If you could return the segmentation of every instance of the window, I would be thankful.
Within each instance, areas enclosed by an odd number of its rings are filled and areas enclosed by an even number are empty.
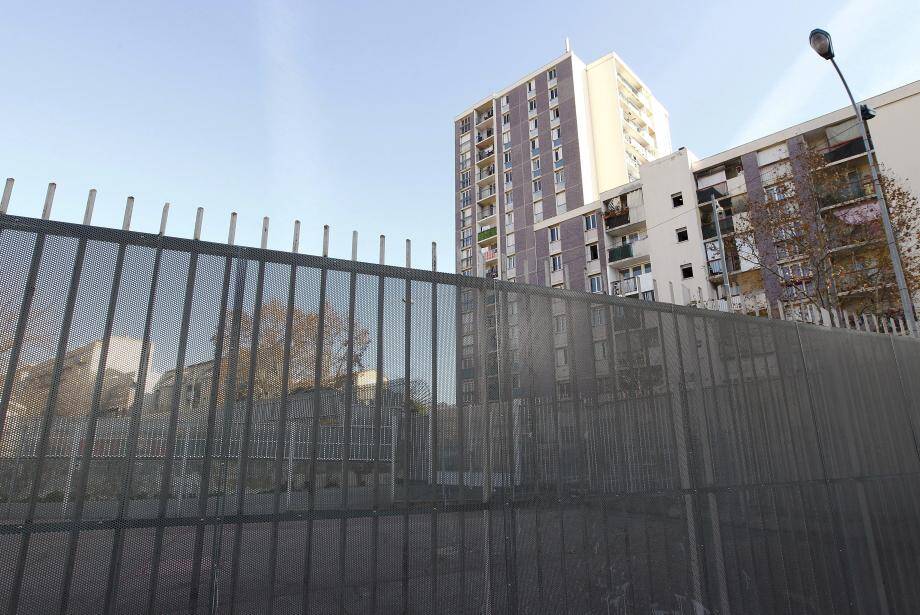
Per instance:
[[[532,132],[538,130],[538,122],[537,118],[531,118],[528,123],[529,123],[529,128]]]
[[[472,204],[472,189],[468,189],[464,190],[460,193],[460,200],[461,206],[468,206]]]
[[[593,307],[591,314],[591,322],[593,327],[597,327],[604,326],[606,323],[604,307]]]
[[[542,181],[541,179],[537,179],[532,181],[532,191],[534,194],[543,192],[542,191]]]
[[[560,239],[560,225],[549,226],[549,238],[550,242],[559,241]]]
[[[515,233],[509,233],[506,237],[506,251],[513,252],[515,248]]]
[[[501,99],[501,104],[503,107],[507,107],[510,103],[510,99],[509,95],[503,95]]]
[[[506,228],[513,228],[514,220],[514,216],[513,212],[507,212],[505,215],[505,224]]]
[[[533,213],[534,223],[540,223],[543,219],[542,201],[535,201],[533,204]]]
[[[563,367],[567,365],[567,350],[565,347],[555,348],[555,362],[557,367]]]
[[[560,119],[560,111],[559,107],[555,107],[550,110],[550,120],[553,121]]]
[[[503,159],[506,166],[512,164],[512,152],[510,151],[506,151],[503,155]]]
[[[508,185],[512,184],[513,173],[510,171],[506,171],[504,174],[504,181],[506,185]]]
[[[603,287],[602,280],[600,275],[594,275],[589,277],[589,286],[590,292],[595,293],[599,293],[603,292]]]
[[[607,359],[607,344],[606,340],[598,340],[594,342],[594,357],[596,361],[602,361]]]
[[[513,209],[513,194],[511,190],[505,191],[504,200],[507,209]]]
[[[566,314],[553,315],[553,330],[555,334],[565,333],[567,329],[566,326]]]
[[[588,261],[594,261],[598,260],[599,256],[599,249],[597,243],[594,243],[586,246],[586,253]]]
[[[528,83],[527,88],[527,92],[530,93],[534,92],[536,85],[536,81],[535,79],[531,79]]]
[[[503,114],[502,119],[502,124],[505,125],[509,125],[511,122],[511,116],[510,112],[508,113]]]
[[[595,213],[584,216],[584,225],[585,231],[593,230],[597,228],[597,214]]]
[[[471,151],[467,151],[461,153],[459,157],[459,165],[461,170],[469,168],[471,161]]]
[[[461,228],[465,228],[471,226],[472,222],[472,211],[469,207],[461,211]]]
[[[549,99],[550,101],[554,101],[558,99],[558,88],[554,87],[549,90]]]
[[[561,255],[552,255],[550,261],[551,267],[551,271],[555,272],[562,270],[563,266],[562,263],[562,259]]]
[[[511,132],[509,131],[505,131],[502,135],[503,146],[506,148],[510,147],[511,143]]]
[[[556,127],[551,130],[551,137],[553,145],[557,146],[561,144],[561,127]]]
[[[460,187],[463,188],[470,186],[471,182],[471,172],[468,170],[461,173],[460,182]]]
[[[683,196],[681,192],[671,194],[671,198],[673,207],[679,207],[683,205]]]
[[[537,158],[532,158],[531,163],[531,165],[532,171],[536,172],[540,171],[540,160],[537,156]]]
[[[554,67],[547,72],[547,79],[550,80],[556,79],[557,75],[557,69]]]
[[[471,128],[472,120],[472,116],[468,116],[460,120],[460,133],[463,134],[469,132]]]
[[[564,169],[554,171],[554,183],[558,186],[564,186],[565,182],[565,173]]]
[[[515,255],[508,255],[506,258],[506,268],[509,269],[514,269],[515,267]]]
[[[528,101],[528,108],[529,112],[535,112],[537,108],[537,104],[536,99],[532,99]]]
[[[556,194],[556,211],[557,215],[566,212],[567,208],[565,192],[561,191]]]
[[[683,280],[684,279],[693,278],[693,269],[692,264],[688,264],[684,264],[680,267]]]
[[[539,139],[535,137],[535,138],[530,139],[530,142],[531,154],[534,154],[539,152]]]
[[[645,263],[643,267],[644,273],[651,273],[652,271],[652,264],[650,263]]]
[[[562,163],[563,159],[562,151],[561,148],[556,147],[558,148],[553,149],[553,159],[554,163]]]
[[[461,231],[461,246],[465,247],[466,246],[472,246],[472,228],[466,228]]]
[[[687,227],[683,227],[676,229],[676,234],[677,242],[683,242],[688,241],[689,237]]]

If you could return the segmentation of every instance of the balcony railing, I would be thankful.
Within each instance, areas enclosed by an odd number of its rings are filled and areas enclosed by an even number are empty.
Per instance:
[[[486,229],[479,232],[477,236],[477,241],[483,241],[488,239],[497,235],[498,230],[497,227],[491,227],[493,228]]]
[[[496,190],[494,186],[491,186],[485,189],[479,190],[478,195],[478,201],[483,199],[488,198],[496,194]]]
[[[870,177],[866,176],[854,181],[843,187],[818,195],[819,207],[827,207],[850,201],[871,197],[875,195],[874,187]]]
[[[495,151],[494,146],[482,150],[477,153],[477,162],[482,161],[491,156],[494,155]]]
[[[633,248],[632,244],[628,243],[608,249],[608,261],[613,262],[633,257]]]
[[[491,249],[484,250],[482,253],[484,261],[488,262],[497,259],[498,255],[498,251],[494,249],[490,248]]]
[[[733,217],[728,217],[720,220],[721,233],[724,235],[735,232],[734,231]],[[703,239],[709,239],[717,236],[716,228],[714,223],[710,222],[702,225],[702,229]]]
[[[492,278],[494,278],[493,279],[498,277],[498,271],[497,267],[494,267],[486,269],[485,273],[485,277]]]
[[[479,171],[477,175],[477,181],[483,180],[494,175],[495,171],[495,165],[491,165]]]
[[[477,133],[477,143],[482,142],[490,138],[494,135],[494,130],[490,128],[483,132]]]
[[[612,288],[614,296],[623,296],[635,293],[639,290],[638,277],[628,277],[612,283]]]
[[[622,226],[624,226],[630,223],[630,216],[628,211],[623,213],[605,216],[605,229],[610,230]]]
[[[487,207],[480,208],[479,217],[480,220],[493,216],[496,212],[495,206],[491,206]]]
[[[865,153],[864,140],[860,137],[858,138],[843,142],[819,151],[823,156],[826,163],[831,163]]]
[[[480,115],[477,121],[477,124],[480,124],[494,117],[494,111],[490,109],[490,110],[485,113]]]

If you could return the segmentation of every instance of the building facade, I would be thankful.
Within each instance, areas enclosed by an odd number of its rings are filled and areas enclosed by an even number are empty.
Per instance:
[[[747,312],[776,315],[779,303],[792,304],[802,297],[799,286],[809,283],[809,273],[801,271],[794,255],[786,255],[765,237],[761,241],[751,217],[767,203],[781,199],[790,185],[797,196],[806,195],[805,171],[796,164],[807,151],[819,157],[819,166],[834,172],[839,182],[833,191],[812,195],[823,228],[842,223],[853,227],[878,221],[877,199],[871,181],[866,152],[851,107],[847,107],[700,160],[684,148],[640,166],[641,180],[602,193],[598,204],[603,212],[608,259],[609,292],[618,296],[651,298],[656,286],[661,300],[683,304],[712,303],[725,296],[719,235],[715,226],[715,207],[722,207],[720,227],[729,272],[733,309]],[[878,114],[868,122],[872,147],[881,165],[914,195],[920,193],[920,159],[910,150],[920,133],[915,117],[920,117],[920,82],[913,82],[865,101]],[[833,260],[849,259],[859,269],[862,246],[856,231],[852,241],[831,247]],[[848,289],[845,278],[834,282],[841,307],[857,301],[858,292]],[[742,227],[757,239],[754,254],[750,243],[739,238]]]
[[[463,274],[602,292],[608,288],[605,236],[601,225],[600,194],[638,178],[640,165],[671,149],[667,111],[620,58],[613,53],[587,65],[569,50],[554,61],[473,105],[455,118],[455,163],[457,271]]]

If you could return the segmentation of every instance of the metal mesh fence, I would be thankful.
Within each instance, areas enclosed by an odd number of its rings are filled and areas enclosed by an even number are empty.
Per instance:
[[[0,603],[4,612],[460,613],[910,613],[920,602],[916,573],[920,548],[920,378],[920,345],[917,340],[450,275],[5,216],[0,219],[0,567]]]

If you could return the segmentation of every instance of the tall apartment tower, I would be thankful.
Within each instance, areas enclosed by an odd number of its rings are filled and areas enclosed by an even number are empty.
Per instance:
[[[457,271],[463,274],[598,292],[608,291],[607,256],[599,199],[601,193],[639,178],[639,165],[671,152],[668,113],[642,82],[613,52],[587,65],[568,50],[562,56],[467,109],[455,118],[455,158]]]

